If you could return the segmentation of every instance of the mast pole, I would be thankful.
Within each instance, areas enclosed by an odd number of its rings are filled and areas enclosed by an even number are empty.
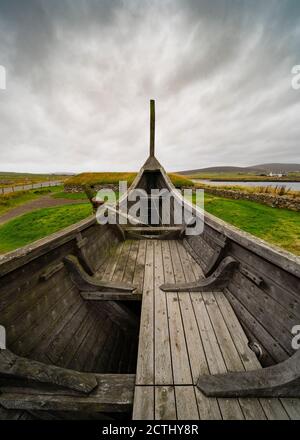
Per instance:
[[[150,101],[150,157],[154,157],[155,153],[155,102],[152,98]]]

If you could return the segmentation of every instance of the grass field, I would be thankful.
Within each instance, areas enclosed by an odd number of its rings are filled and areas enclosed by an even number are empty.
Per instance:
[[[265,176],[260,176],[256,174],[234,173],[226,172],[220,173],[222,172],[217,172],[213,173],[203,172],[204,173],[199,173],[185,176],[190,179],[201,179],[217,181],[236,181],[236,182],[240,181],[244,182],[246,181],[250,182],[263,181],[269,181],[271,182],[278,181],[279,185],[282,182],[300,181],[300,173],[290,173],[286,176],[278,179],[273,177]]]
[[[210,213],[235,226],[254,235],[263,239],[268,242],[278,245],[291,252],[300,255],[300,213],[284,209],[273,208],[255,202],[243,200],[235,200],[223,198],[205,193],[205,210]]]
[[[88,216],[92,213],[92,209],[90,203],[84,203],[82,204],[70,205],[51,208],[40,209],[23,215],[12,220],[0,226],[0,253],[4,253],[23,246],[55,232],[81,220]]]
[[[58,192],[63,190],[63,186],[54,186],[50,187],[32,190],[26,191],[21,191],[0,195],[0,215],[1,215],[16,207],[21,205],[27,202],[38,198],[44,195],[51,194]]]
[[[82,185],[86,184],[91,185],[100,184],[98,185],[113,184],[117,184],[121,181],[127,181],[128,185],[131,185],[137,173],[128,173],[112,172],[107,173],[82,173],[78,175],[73,176],[65,181],[65,185]],[[194,183],[186,177],[176,174],[168,174],[173,184],[178,188],[185,186],[194,186]]]
[[[274,244],[278,245],[300,256],[300,213],[283,209],[272,208],[252,201],[227,199],[205,193],[205,209],[212,214],[237,227]],[[89,202],[80,204],[41,209],[28,213],[9,221],[0,227],[0,253],[4,253],[25,245],[79,221],[91,214],[92,210]],[[62,187],[58,187],[52,196],[77,200],[84,197],[84,193],[71,194],[62,192]],[[24,202],[25,198],[32,195],[24,194],[19,197],[18,203]]]
[[[64,175],[42,174],[23,173],[5,172],[0,172],[0,187],[10,186],[15,185],[19,185],[36,183],[50,181],[60,180],[64,180],[69,177]]]
[[[53,194],[53,198],[60,198],[72,200],[84,200],[84,199],[88,200],[86,193],[82,192],[76,193],[70,193],[62,191],[58,191],[60,192],[56,192]]]
[[[291,190],[288,184],[283,184],[281,183],[275,186],[271,185],[263,186],[244,186],[236,184],[232,185],[211,185],[208,183],[197,183],[194,185],[198,188],[206,189],[206,188],[227,190],[234,191],[239,191],[243,192],[261,194],[261,193],[268,194],[275,196],[287,196],[292,198],[296,198],[300,197],[300,191]]]

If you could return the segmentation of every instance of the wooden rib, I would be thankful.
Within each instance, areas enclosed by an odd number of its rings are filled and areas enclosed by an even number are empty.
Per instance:
[[[111,375],[105,374],[103,375],[95,375],[97,379],[98,385],[89,395],[83,397],[81,393],[70,391],[66,391],[59,389],[54,389],[50,390],[43,387],[35,388],[26,387],[22,388],[18,387],[1,387],[0,402],[5,408],[10,409],[38,410],[63,411],[102,412],[129,412],[132,407],[135,375]]]

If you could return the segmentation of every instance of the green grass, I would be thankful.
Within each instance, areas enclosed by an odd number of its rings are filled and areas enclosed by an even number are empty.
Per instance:
[[[84,192],[74,193],[70,193],[62,191],[54,194],[53,193],[53,198],[60,198],[72,200],[88,200],[86,195]]]
[[[205,194],[205,208],[208,212],[237,227],[263,239],[269,242],[280,246],[291,252],[300,255],[300,213],[289,210],[274,208],[254,202],[243,200],[234,200],[207,194]],[[71,205],[42,209],[25,214],[6,223],[0,227],[0,252],[4,253],[25,245],[48,235],[83,219],[92,213],[91,205],[88,203]]]
[[[100,184],[98,185],[113,184],[117,184],[121,181],[127,181],[128,185],[131,185],[137,173],[122,172],[103,172],[101,173],[82,173],[78,175],[72,177],[65,181],[65,185],[85,185],[83,184],[93,185]],[[184,186],[194,186],[194,183],[186,177],[176,174],[168,174],[172,182],[176,187],[180,188]]]
[[[236,184],[230,185],[212,185],[205,183],[195,183],[195,187],[204,189],[212,189],[216,190],[220,189],[225,190],[245,192],[249,193],[262,194],[269,194],[275,196],[287,196],[293,198],[300,197],[300,191],[291,190],[288,184],[279,184],[275,186],[271,185],[263,186],[248,186],[234,185]]]
[[[243,182],[248,181],[252,182],[259,181],[277,181],[279,182],[300,181],[300,173],[288,173],[288,175],[281,178],[272,177],[268,176],[261,176],[257,174],[246,173],[222,172],[203,172],[190,175],[186,175],[187,178],[192,179],[205,179],[216,181],[237,181],[235,182],[241,181]]]
[[[0,196],[0,215],[1,215],[16,207],[21,205],[27,202],[38,198],[44,195],[51,194],[62,190],[64,186],[60,185],[61,186],[56,186],[44,188],[36,189],[25,191],[18,191],[1,195]]]
[[[11,186],[36,183],[48,181],[64,180],[70,176],[63,175],[43,174],[24,173],[5,172],[0,172],[0,187]]]
[[[84,203],[82,204],[70,205],[51,208],[40,209],[23,215],[12,220],[0,226],[0,252],[3,253],[16,249],[55,232],[79,221],[92,214],[92,209],[89,203]]]
[[[284,209],[272,208],[268,206],[251,201],[241,200],[234,200],[207,194],[205,194],[205,210],[210,213],[235,226],[267,241],[282,247],[287,250],[297,255],[300,255],[300,213]]]

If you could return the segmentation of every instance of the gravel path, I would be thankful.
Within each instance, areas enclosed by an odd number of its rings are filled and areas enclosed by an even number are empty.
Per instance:
[[[54,198],[48,195],[47,196],[43,196],[39,198],[25,203],[21,205],[14,208],[0,216],[0,225],[23,214],[39,209],[57,206],[61,206],[71,204],[78,204],[86,202],[86,199],[79,200],[75,200],[59,198]]]

